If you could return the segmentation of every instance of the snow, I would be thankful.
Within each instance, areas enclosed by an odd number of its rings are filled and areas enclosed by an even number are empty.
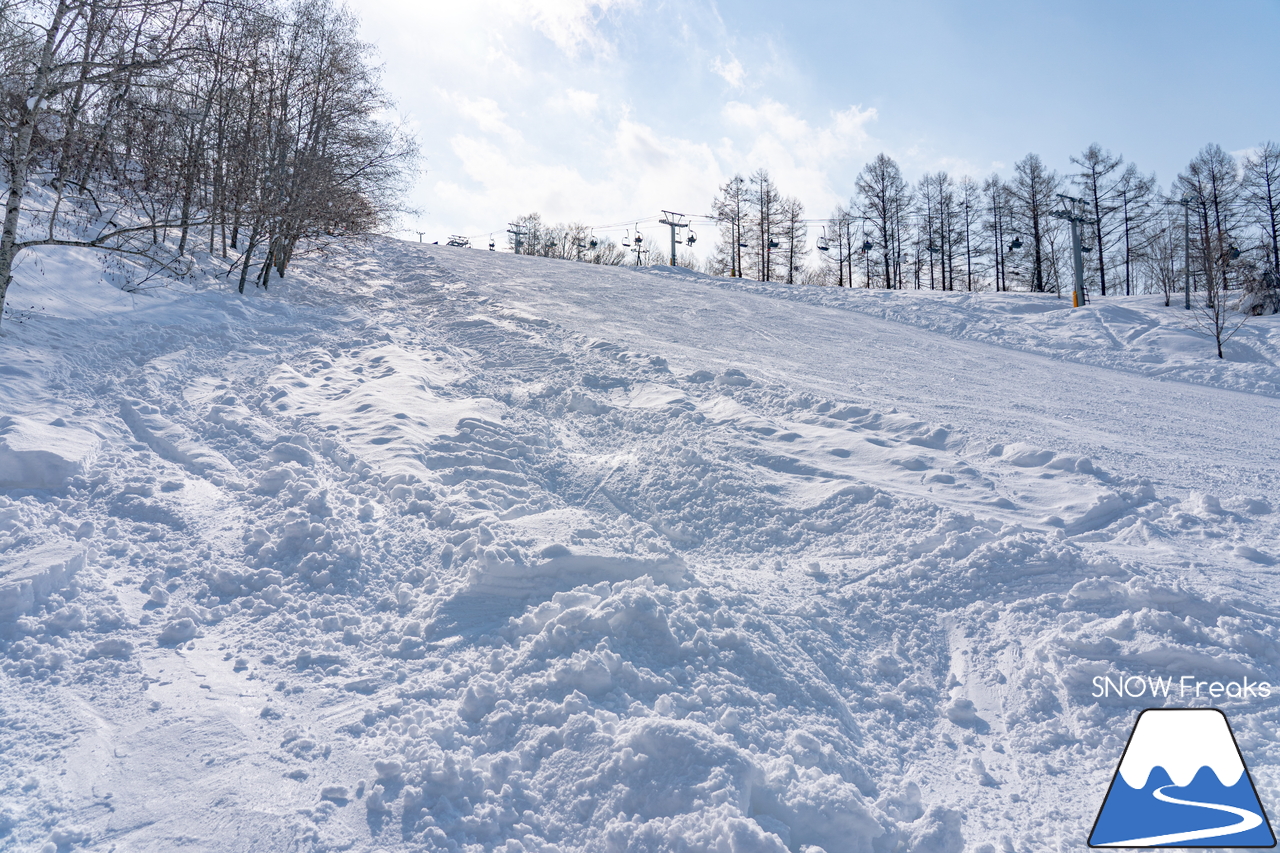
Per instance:
[[[0,642],[0,842],[22,850],[125,849],[628,851],[984,852],[1081,849],[1138,711],[1152,704],[1209,706],[1208,698],[1095,696],[1095,678],[1134,676],[1280,683],[1279,535],[1280,320],[1251,317],[1221,360],[1160,297],[1115,297],[1077,310],[1050,295],[845,291],[714,279],[677,268],[618,269],[377,239],[305,258],[268,292],[237,296],[207,258],[189,283],[123,295],[84,254],[52,252],[18,271],[12,304],[42,309],[0,334]],[[1264,804],[1280,790],[1276,699],[1222,698]]]
[[[59,418],[45,424],[14,416],[0,416],[0,487],[30,489],[58,488],[73,476],[84,472],[98,451],[99,443],[97,437],[87,431],[69,428],[63,419]]]

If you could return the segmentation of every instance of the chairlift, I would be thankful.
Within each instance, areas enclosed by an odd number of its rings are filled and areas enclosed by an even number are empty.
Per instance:
[[[738,241],[738,247],[744,249],[749,248],[748,243],[742,240]]]
[[[777,240],[771,239],[768,242],[768,247],[770,250],[778,248],[780,244]]]
[[[643,242],[644,238],[641,233],[637,232],[634,239],[637,246],[640,246]]]
[[[631,245],[630,237],[629,233],[623,235],[622,242],[622,247],[630,247]]]
[[[596,239],[593,234],[589,240],[588,243],[589,248],[593,249],[593,250],[597,248],[599,244],[597,238]]]
[[[1081,249],[1082,252],[1089,253],[1093,251],[1093,246],[1089,244],[1082,244]]]
[[[935,253],[939,251],[937,247],[931,242],[926,246],[926,250],[931,253]]]
[[[491,237],[488,245],[489,251],[496,251],[496,244],[491,234]]]
[[[1241,250],[1235,246],[1231,246],[1228,253],[1230,260],[1237,260],[1241,254]]]
[[[1015,236],[1013,240],[1009,245],[1009,250],[1018,250],[1022,248],[1022,243],[1019,237]]]
[[[825,236],[821,236],[817,238],[816,245],[817,250],[823,252],[828,252],[830,247],[828,242]]]
[[[869,240],[865,240],[862,245],[862,249],[863,253],[871,251],[873,247],[873,243]]]
[[[686,240],[687,245],[691,246],[695,244],[697,239],[696,231],[695,233],[691,229]]]

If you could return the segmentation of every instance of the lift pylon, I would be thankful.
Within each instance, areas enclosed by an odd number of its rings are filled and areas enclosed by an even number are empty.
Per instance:
[[[670,262],[673,267],[677,265],[677,258],[676,245],[681,242],[677,237],[677,233],[678,229],[689,227],[688,217],[683,214],[676,213],[664,210],[660,224],[669,225],[671,230],[671,249]]]

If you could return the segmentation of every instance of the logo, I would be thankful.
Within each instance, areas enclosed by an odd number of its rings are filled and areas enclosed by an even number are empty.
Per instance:
[[[1089,838],[1090,848],[1194,847],[1271,848],[1277,842],[1224,713],[1215,709],[1147,709],[1140,713]]]

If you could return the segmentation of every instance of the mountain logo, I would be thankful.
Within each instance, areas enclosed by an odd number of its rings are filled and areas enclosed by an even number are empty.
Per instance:
[[[1275,848],[1276,839],[1225,715],[1217,709],[1147,709],[1140,713],[1088,840],[1090,848],[1198,847]]]

